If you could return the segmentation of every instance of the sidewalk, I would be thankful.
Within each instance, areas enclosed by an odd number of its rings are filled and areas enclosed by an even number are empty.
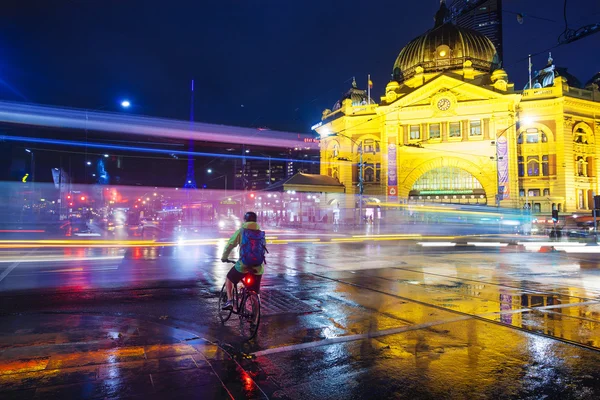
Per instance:
[[[231,398],[264,398],[264,394],[244,370],[222,349],[188,332],[163,325],[134,319],[92,315],[38,314],[34,315],[0,317],[0,398],[16,399],[141,398],[145,399],[180,398],[226,399]]]

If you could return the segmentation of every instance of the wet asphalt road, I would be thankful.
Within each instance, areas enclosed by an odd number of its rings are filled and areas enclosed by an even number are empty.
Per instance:
[[[219,347],[237,359],[241,368],[229,369],[219,375],[243,376],[251,381],[250,389],[225,396],[222,392],[207,392],[205,397],[258,397],[304,399],[395,398],[461,399],[466,398],[592,399],[600,397],[600,273],[594,257],[580,258],[577,254],[517,252],[509,248],[462,250],[443,248],[423,249],[410,240],[405,242],[300,244],[272,245],[262,290],[263,314],[257,340],[243,344],[233,324],[221,325],[215,317],[216,297],[229,267],[218,260],[222,246],[150,247],[120,249],[88,248],[3,250],[0,277],[0,309],[3,326],[16,327],[2,332],[0,345],[1,381],[16,390],[0,392],[0,397],[61,393],[33,391],[9,365],[18,324],[23,323],[31,333],[36,324],[60,331],[58,320],[87,317],[102,318],[127,318],[130,325],[153,326],[189,333]],[[198,381],[180,380],[177,389],[194,388]],[[144,393],[133,390],[112,393],[111,398]],[[89,364],[71,364],[69,368],[89,368]],[[157,339],[151,333],[161,329],[147,329],[149,338]],[[77,338],[79,344],[91,342],[89,338]],[[116,369],[129,366],[123,360]],[[95,380],[107,378],[96,372]]]

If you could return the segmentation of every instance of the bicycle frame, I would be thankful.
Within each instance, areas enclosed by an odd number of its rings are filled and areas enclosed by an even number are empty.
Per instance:
[[[246,340],[250,340],[256,335],[261,316],[261,307],[260,294],[256,291],[252,289],[253,279],[256,279],[254,274],[250,272],[244,275],[240,282],[233,286],[232,295],[232,308],[227,311],[221,308],[222,302],[227,299],[225,291],[228,281],[224,284],[220,292],[218,305],[219,309],[219,316],[223,324],[230,319],[231,314],[235,314],[239,316],[240,324],[240,331],[242,335],[246,336]],[[228,260],[229,262],[234,263],[234,261]]]

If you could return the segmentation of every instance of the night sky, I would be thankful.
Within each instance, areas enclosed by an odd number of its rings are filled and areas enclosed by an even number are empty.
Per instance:
[[[3,0],[0,18],[0,99],[74,107],[115,110],[118,100],[126,97],[134,103],[133,113],[184,119],[189,118],[189,88],[192,77],[196,82],[196,120],[206,122],[306,132],[319,120],[323,109],[332,107],[355,75],[360,87],[365,87],[367,74],[372,74],[374,97],[382,95],[397,54],[406,43],[433,26],[433,17],[439,5],[439,0],[410,1],[304,0],[221,0],[215,1],[181,0],[169,2],[162,0]],[[520,90],[527,80],[527,53],[544,52],[534,57],[534,69],[545,66],[547,54],[544,50],[555,45],[558,36],[564,29],[563,0],[504,0],[505,68]],[[566,67],[584,83],[600,70],[600,33],[571,44],[552,49],[556,65]],[[568,25],[573,28],[600,21],[600,0],[568,0]],[[519,25],[513,12],[525,13],[525,23]]]

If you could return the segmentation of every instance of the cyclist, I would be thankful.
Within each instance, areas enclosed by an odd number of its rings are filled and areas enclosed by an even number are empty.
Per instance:
[[[222,307],[223,310],[229,310],[233,309],[233,288],[247,273],[252,271],[255,278],[255,282],[252,286],[258,291],[264,268],[262,263],[254,266],[244,265],[241,260],[241,256],[236,263],[227,274],[226,285],[227,297],[227,301]],[[244,222],[241,228],[234,233],[229,240],[225,248],[221,258],[221,262],[227,262],[229,255],[233,249],[242,243],[242,235],[244,229],[251,230],[260,231],[260,227],[257,223],[257,217],[256,213],[249,211],[244,216]]]

